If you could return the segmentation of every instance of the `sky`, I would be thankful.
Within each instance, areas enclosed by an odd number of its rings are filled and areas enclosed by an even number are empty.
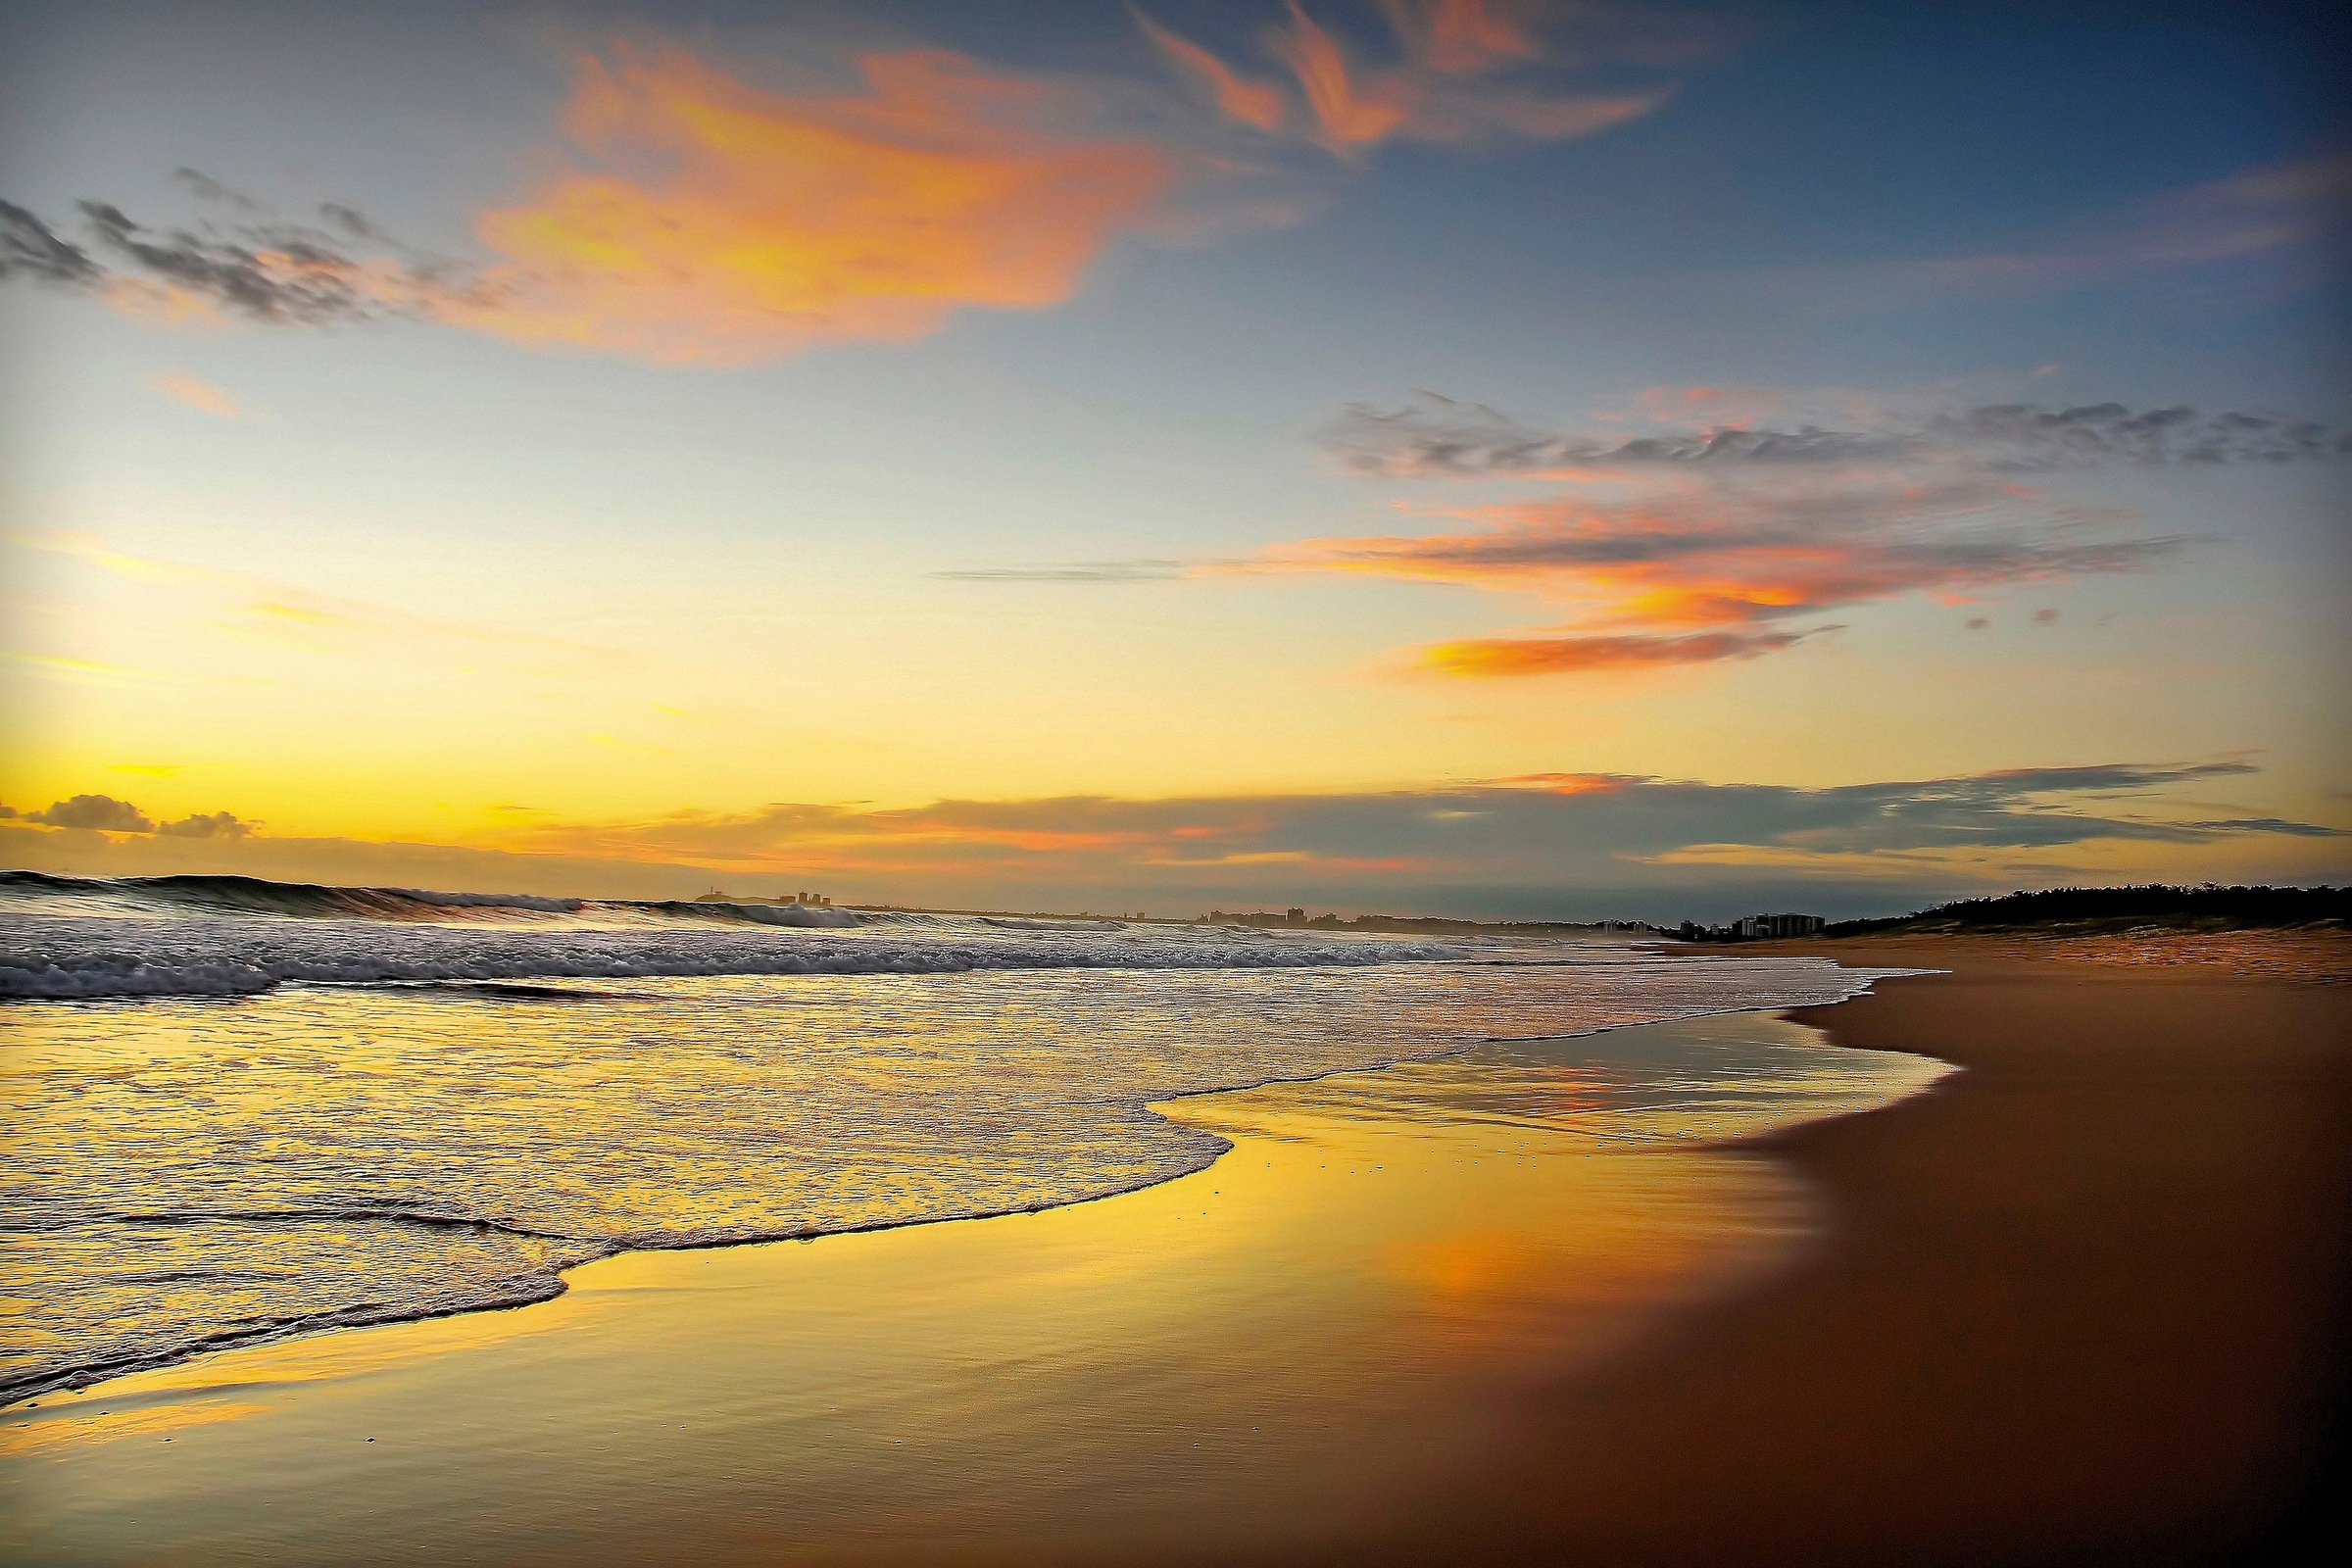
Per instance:
[[[0,14],[0,862],[91,875],[218,872],[350,883],[619,896],[822,891],[843,902],[1193,914],[1213,906],[1581,919],[1887,912],[2016,887],[2145,880],[2319,882],[2352,875],[2345,220],[2352,178],[2342,27],[2296,5],[1665,6],[1504,0],[1174,0],[1091,4],[186,6],[97,2]]]

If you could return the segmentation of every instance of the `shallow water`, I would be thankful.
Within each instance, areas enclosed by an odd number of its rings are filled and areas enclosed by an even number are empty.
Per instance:
[[[19,1406],[0,1419],[0,1505],[16,1523],[0,1558],[32,1562],[629,1562],[1207,1560],[1322,1544],[1423,1506],[1510,1447],[1516,1413],[1530,1395],[1635,1348],[1680,1308],[1768,1273],[1818,1225],[1805,1187],[1771,1158],[1693,1143],[1881,1103],[1933,1081],[1936,1063],[1829,1047],[1815,1031],[1748,1012],[1562,1040],[1498,1044],[1394,1067],[1160,1102],[1184,1134],[1234,1146],[1207,1169],[1105,1201],[990,1220],[710,1251],[624,1253],[573,1270],[567,1296],[524,1310],[383,1327],[228,1352]]]
[[[278,981],[248,996],[17,1004],[1,1017],[0,1071],[13,1156],[0,1202],[9,1299],[0,1323],[0,1391],[15,1398],[232,1344],[547,1298],[564,1268],[624,1249],[693,1247],[1044,1207],[1134,1188],[1202,1167],[1225,1146],[1215,1134],[1148,1109],[1152,1101],[1453,1052],[1495,1037],[1554,1036],[1732,1008],[1838,1001],[1865,979],[1819,960],[1670,958],[1614,946],[1492,942],[1445,947],[1230,930],[932,919],[921,937],[931,972],[772,973],[332,985]],[[112,972],[213,973],[273,954],[371,954],[393,967],[465,952],[471,967],[548,973],[548,953],[586,953],[571,973],[604,977],[614,934],[576,913],[522,910],[555,930],[224,915],[139,918],[105,912],[30,915],[48,952],[121,956]],[[883,970],[907,952],[905,928],[753,931],[642,915],[672,962],[724,966],[751,945],[762,968],[816,942]]]

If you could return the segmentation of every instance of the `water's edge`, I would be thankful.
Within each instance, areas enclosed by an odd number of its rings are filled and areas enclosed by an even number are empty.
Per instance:
[[[684,1251],[771,1245],[1025,1215],[1098,1202],[1152,1189],[1208,1169],[1237,1146],[1222,1135],[1168,1115],[1159,1108],[1201,1098],[1244,1095],[1267,1088],[1302,1085],[1355,1073],[1381,1073],[1402,1065],[1459,1057],[1491,1045],[1558,1041],[1750,1012],[1785,1020],[1797,1007],[1836,1006],[1869,995],[1877,981],[1944,972],[1925,969],[1876,972],[1852,994],[1834,1003],[1700,1009],[1661,1018],[1535,1036],[1494,1036],[1456,1042],[1370,1065],[1346,1064],[1298,1076],[1276,1075],[1249,1083],[1205,1087],[1141,1102],[1138,1108],[1201,1140],[1200,1158],[1100,1191],[958,1212],[915,1215],[827,1227],[802,1226],[768,1233],[653,1240],[607,1240],[554,1236],[580,1253],[551,1270],[513,1276],[514,1289],[498,1298],[452,1303],[372,1304],[233,1329],[152,1355],[129,1356],[28,1377],[12,1387],[0,1382],[0,1415],[19,1413],[49,1394],[82,1393],[121,1379],[184,1364],[218,1353],[301,1340],[343,1331],[519,1309],[556,1299],[570,1289],[565,1277],[575,1269],[629,1252]],[[1926,1054],[1905,1053],[1943,1066],[1946,1072],[1871,1106],[1824,1110],[1764,1132],[1698,1138],[1675,1146],[1675,1152],[1696,1152],[1726,1148],[1848,1115],[1871,1114],[1927,1092],[1957,1068]],[[376,1214],[368,1216],[541,1237],[541,1233],[485,1222]]]

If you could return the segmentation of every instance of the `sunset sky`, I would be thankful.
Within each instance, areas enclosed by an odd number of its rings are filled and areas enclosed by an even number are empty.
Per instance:
[[[316,880],[584,894],[824,891],[843,901],[1190,913],[1214,906],[1571,917],[1892,911],[1948,896],[2085,880],[2339,880],[2352,873],[2345,227],[2352,147],[2323,8],[2132,5],[1661,7],[1472,0],[630,6],[118,5],[11,7],[0,51],[0,862],[103,875],[199,870]]]

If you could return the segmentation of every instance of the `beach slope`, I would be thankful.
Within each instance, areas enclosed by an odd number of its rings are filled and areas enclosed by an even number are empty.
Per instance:
[[[2352,987],[2341,984],[2341,941],[2133,950],[1989,938],[1785,945],[1857,964],[1938,966],[1950,973],[1882,983],[1869,998],[1797,1015],[1847,1046],[1924,1053],[1963,1068],[1927,1094],[1871,1114],[1804,1125],[1764,1141],[1825,1188],[1833,1231],[1812,1255],[1750,1294],[1718,1302],[1642,1357],[1525,1399],[1520,1443],[1474,1500],[1435,1513],[1417,1540],[1373,1542],[1382,1556],[1432,1559],[1482,1549],[1500,1558],[1647,1563],[2208,1562],[2269,1559],[2301,1530],[2342,1528],[2327,1497],[2342,1461],[2346,1188],[2352,1169]]]

